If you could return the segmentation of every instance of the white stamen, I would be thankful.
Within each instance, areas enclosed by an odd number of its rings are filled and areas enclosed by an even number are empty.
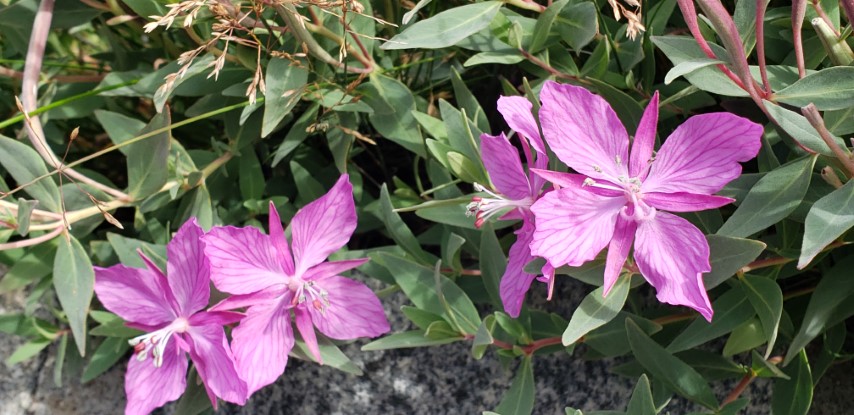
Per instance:
[[[154,367],[161,367],[163,363],[163,358],[167,344],[173,334],[186,332],[189,327],[189,322],[184,318],[178,318],[169,325],[161,329],[133,338],[128,341],[129,345],[134,347],[137,361],[143,361],[147,358],[149,350],[154,360]]]

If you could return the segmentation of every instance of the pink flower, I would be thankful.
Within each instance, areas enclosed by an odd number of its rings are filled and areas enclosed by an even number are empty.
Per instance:
[[[580,87],[547,82],[542,89],[540,117],[544,135],[557,157],[581,175],[540,171],[536,173],[564,188],[543,196],[532,208],[536,218],[536,228],[531,245],[532,255],[545,257],[555,267],[563,265],[578,266],[595,258],[602,249],[608,246],[604,279],[605,294],[613,287],[634,243],[634,259],[640,272],[656,289],[659,302],[692,307],[710,321],[713,313],[701,275],[710,271],[708,244],[702,232],[685,219],[667,212],[688,212],[716,208],[731,203],[733,199],[712,195],[741,174],[740,163],[754,158],[759,151],[762,126],[725,112],[692,116],[675,130],[663,144],[657,154],[653,151],[658,113],[658,94],[654,96],[645,111],[629,151],[629,136],[607,101]]]
[[[356,215],[351,185],[345,173],[328,193],[299,210],[291,222],[293,251],[289,247],[278,213],[271,202],[269,213],[270,236],[264,235],[255,228],[216,227],[203,237],[204,251],[211,264],[211,278],[218,289],[234,295],[213,308],[230,309],[247,307],[246,316],[233,331],[233,348],[239,374],[247,382],[250,394],[273,382],[284,372],[289,353],[294,344],[290,315],[293,310],[297,329],[317,361],[322,361],[314,329],[333,339],[352,339],[360,337],[375,337],[387,332],[390,328],[379,300],[366,285],[338,274],[365,263],[368,259],[325,262],[328,256],[345,245],[356,228]]]
[[[475,189],[488,194],[492,197],[475,197],[468,207],[469,212],[476,215],[476,226],[480,227],[485,221],[502,212],[500,219],[523,220],[522,226],[516,231],[517,239],[510,249],[507,267],[500,283],[500,295],[506,312],[513,317],[518,317],[526,293],[529,289],[535,275],[524,272],[525,265],[533,259],[529,246],[534,232],[534,216],[530,209],[539,196],[545,180],[524,170],[518,150],[509,141],[503,132],[499,136],[481,135],[481,151],[484,165],[498,193],[491,192],[475,182]],[[501,97],[498,101],[498,108],[508,124],[519,136],[529,168],[545,168],[548,164],[548,159],[538,126],[532,114],[532,104],[524,97]],[[554,280],[550,276],[553,269],[547,265],[544,269],[549,286],[550,299]],[[532,153],[531,146],[536,154]]]
[[[95,291],[103,306],[127,321],[127,326],[148,332],[129,341],[136,351],[128,366],[124,383],[127,399],[126,414],[146,414],[158,407],[181,396],[186,388],[186,375],[188,364],[183,352],[189,354],[204,384],[213,406],[217,406],[217,398],[243,405],[247,398],[246,384],[238,377],[232,355],[222,326],[238,321],[243,316],[232,312],[200,311],[208,305],[210,294],[209,264],[202,252],[200,237],[204,233],[193,218],[183,225],[168,245],[168,277],[140,253],[147,266],[146,270],[118,265],[107,268],[96,267]]]

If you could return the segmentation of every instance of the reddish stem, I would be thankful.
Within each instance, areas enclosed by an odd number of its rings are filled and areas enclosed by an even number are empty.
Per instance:
[[[756,0],[756,11],[755,32],[757,56],[758,64],[765,94],[766,96],[772,93],[772,91],[768,77],[767,72],[765,56],[764,33],[764,19],[767,6],[766,0]]]
[[[537,340],[528,345],[522,346],[518,346],[526,356],[530,356],[538,350],[549,346],[562,344],[562,337],[551,337]],[[493,339],[493,345],[504,350],[513,350],[516,346],[497,339]]]
[[[721,406],[725,406],[734,401],[741,395],[755,377],[754,371],[750,370],[742,379],[736,386],[728,396],[722,401]]]
[[[800,79],[806,76],[802,36],[802,29],[806,11],[806,0],[793,0],[792,5],[792,12],[791,17],[796,60]]]

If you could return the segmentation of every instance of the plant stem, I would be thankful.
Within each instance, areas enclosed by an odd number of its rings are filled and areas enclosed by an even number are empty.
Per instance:
[[[796,62],[800,79],[806,77],[802,35],[802,29],[806,11],[806,0],[793,0],[791,16],[793,35],[793,39],[795,50]]]
[[[850,154],[843,150],[834,139],[826,127],[822,118],[815,105],[812,103],[802,108],[802,113],[813,127],[819,134],[823,140],[847,171],[848,178],[854,177],[854,161],[850,158]]]
[[[768,77],[767,72],[765,56],[764,31],[764,20],[767,7],[767,0],[756,0],[756,7],[755,32],[757,56],[758,64],[765,94],[767,95],[772,93],[772,91]]]
[[[744,392],[751,382],[756,376],[752,369],[748,371],[748,372],[736,386],[726,398],[722,401],[721,406],[725,406],[734,401]]]

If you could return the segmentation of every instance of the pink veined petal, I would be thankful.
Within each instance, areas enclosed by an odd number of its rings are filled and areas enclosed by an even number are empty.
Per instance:
[[[512,130],[522,134],[530,143],[537,153],[542,154],[546,154],[546,150],[539,131],[539,127],[533,115],[532,111],[533,105],[527,98],[520,96],[501,96],[497,102],[497,108],[504,118],[508,125]]]
[[[577,188],[584,187],[586,191],[602,196],[613,197],[622,197],[625,192],[591,186],[587,186],[583,183],[588,179],[586,176],[580,174],[557,172],[548,170],[532,169],[532,172],[550,182],[561,187],[573,187]]]
[[[296,267],[296,274],[299,275],[309,268],[322,262],[332,253],[344,246],[349,240],[356,227],[357,223],[352,187],[347,174],[343,174],[327,194],[308,204],[298,211],[291,222],[294,260]]]
[[[286,238],[280,217],[272,201],[270,201],[269,206],[268,224],[270,241],[277,250],[282,267],[286,274],[293,275],[295,270],[294,269],[293,255],[292,254]]]
[[[302,307],[298,307],[294,310],[295,318],[295,322],[298,330],[302,338],[312,355],[318,363],[322,365],[323,363],[319,348],[310,313]]]
[[[614,234],[609,244],[606,260],[606,265],[604,275],[604,283],[603,296],[607,296],[610,291],[618,279],[629,253],[635,234],[637,224],[634,220],[624,219],[621,214],[617,219]]]
[[[744,118],[727,113],[712,113],[693,116],[688,119],[671,134],[658,151],[648,176],[643,183],[642,189],[645,193],[654,192],[672,193],[683,192],[698,194],[712,194],[718,192],[728,183],[739,176],[741,172],[740,162],[745,162],[755,157],[761,146],[762,127]]]
[[[567,187],[547,193],[531,207],[536,219],[536,228],[531,245],[531,255],[546,258],[552,266],[557,267],[564,265],[579,266],[595,257],[611,241],[619,211],[627,203],[624,197],[604,197],[576,187]]]
[[[203,253],[203,247],[200,237],[205,233],[197,223],[195,218],[190,218],[179,230],[167,246],[167,280],[175,298],[179,309],[179,313],[183,316],[189,316],[207,306],[210,296],[210,265]]]
[[[358,258],[348,260],[323,262],[313,267],[306,271],[302,278],[304,280],[315,280],[337,275],[348,270],[358,267],[371,260],[368,258]]]
[[[658,209],[673,212],[692,212],[718,208],[726,205],[732,203],[734,199],[722,196],[699,194],[695,194],[682,192],[670,193],[655,193],[644,193],[643,198],[645,203]]]
[[[514,200],[519,200],[529,196],[531,192],[528,178],[523,169],[518,151],[507,139],[502,132],[499,136],[493,136],[486,134],[481,134],[481,146],[482,160],[492,182],[500,193]]]
[[[220,326],[225,326],[236,323],[245,317],[245,314],[237,312],[227,311],[206,311],[197,313],[190,317],[188,320],[191,326],[215,325]]]
[[[268,304],[280,301],[284,295],[290,292],[284,283],[273,285],[262,290],[248,294],[232,295],[221,301],[210,308],[209,311],[214,311],[233,310],[241,308]]]
[[[560,160],[576,171],[594,179],[615,181],[618,177],[627,175],[628,151],[628,135],[624,127],[610,105],[602,98],[580,87],[547,81],[543,86],[541,94],[542,106],[539,113],[545,139]]]
[[[708,244],[702,232],[686,220],[675,215],[659,211],[653,219],[639,223],[636,236],[634,257],[641,273],[649,283],[656,288],[658,301],[670,304],[687,306],[696,310],[711,323],[713,311],[705,289],[702,274],[711,270],[709,259],[709,249]]]
[[[253,227],[238,228],[230,226],[212,228],[202,239],[204,246],[204,252],[210,262],[211,270],[211,279],[216,287],[222,291],[233,294],[247,294],[265,289],[271,285],[285,283],[287,278],[276,250],[270,242],[269,237]]]
[[[500,282],[500,296],[506,313],[515,318],[519,316],[524,299],[536,275],[531,274],[524,272],[524,266],[534,258],[531,255],[529,246],[533,236],[534,227],[532,223],[526,223],[516,232],[517,238],[516,242],[509,249],[508,262],[505,271]]]
[[[643,114],[632,143],[629,170],[629,177],[637,177],[641,180],[645,179],[649,171],[648,167],[653,154],[657,128],[658,117],[659,95],[657,90],[650,100]]]
[[[246,383],[240,379],[236,369],[234,359],[223,329],[221,325],[192,325],[186,334],[192,343],[190,355],[206,388],[216,396],[225,401],[243,405],[246,401],[248,396]],[[216,408],[216,398],[211,398],[213,407]]]
[[[178,351],[176,344],[171,338],[165,347],[162,367],[154,367],[154,362],[150,354],[144,361],[137,360],[136,355],[132,356],[129,362],[125,378],[125,388],[127,399],[125,414],[130,415],[146,415],[168,402],[178,399],[183,393],[186,388],[186,375],[188,363],[184,353]]]
[[[108,268],[94,267],[96,277],[94,289],[99,299],[105,308],[129,322],[142,324],[148,326],[159,326],[173,321],[177,316],[174,312],[166,292],[156,280],[162,277],[148,269],[131,268],[119,264]]]
[[[379,299],[369,288],[362,283],[351,279],[339,276],[333,276],[323,279],[315,280],[318,287],[324,289],[328,294],[328,304],[320,310],[312,306],[311,302],[303,303],[304,308],[310,313],[312,321],[319,332],[331,338],[341,340],[355,339],[361,337],[376,337],[389,331],[390,327]]]
[[[252,394],[259,389],[274,382],[284,372],[288,359],[288,355],[294,344],[294,338],[290,322],[290,314],[288,309],[280,303],[254,306],[248,309],[247,315],[232,332],[232,347],[238,373],[242,379],[246,382],[248,394]],[[282,299],[283,304],[288,299]]]

